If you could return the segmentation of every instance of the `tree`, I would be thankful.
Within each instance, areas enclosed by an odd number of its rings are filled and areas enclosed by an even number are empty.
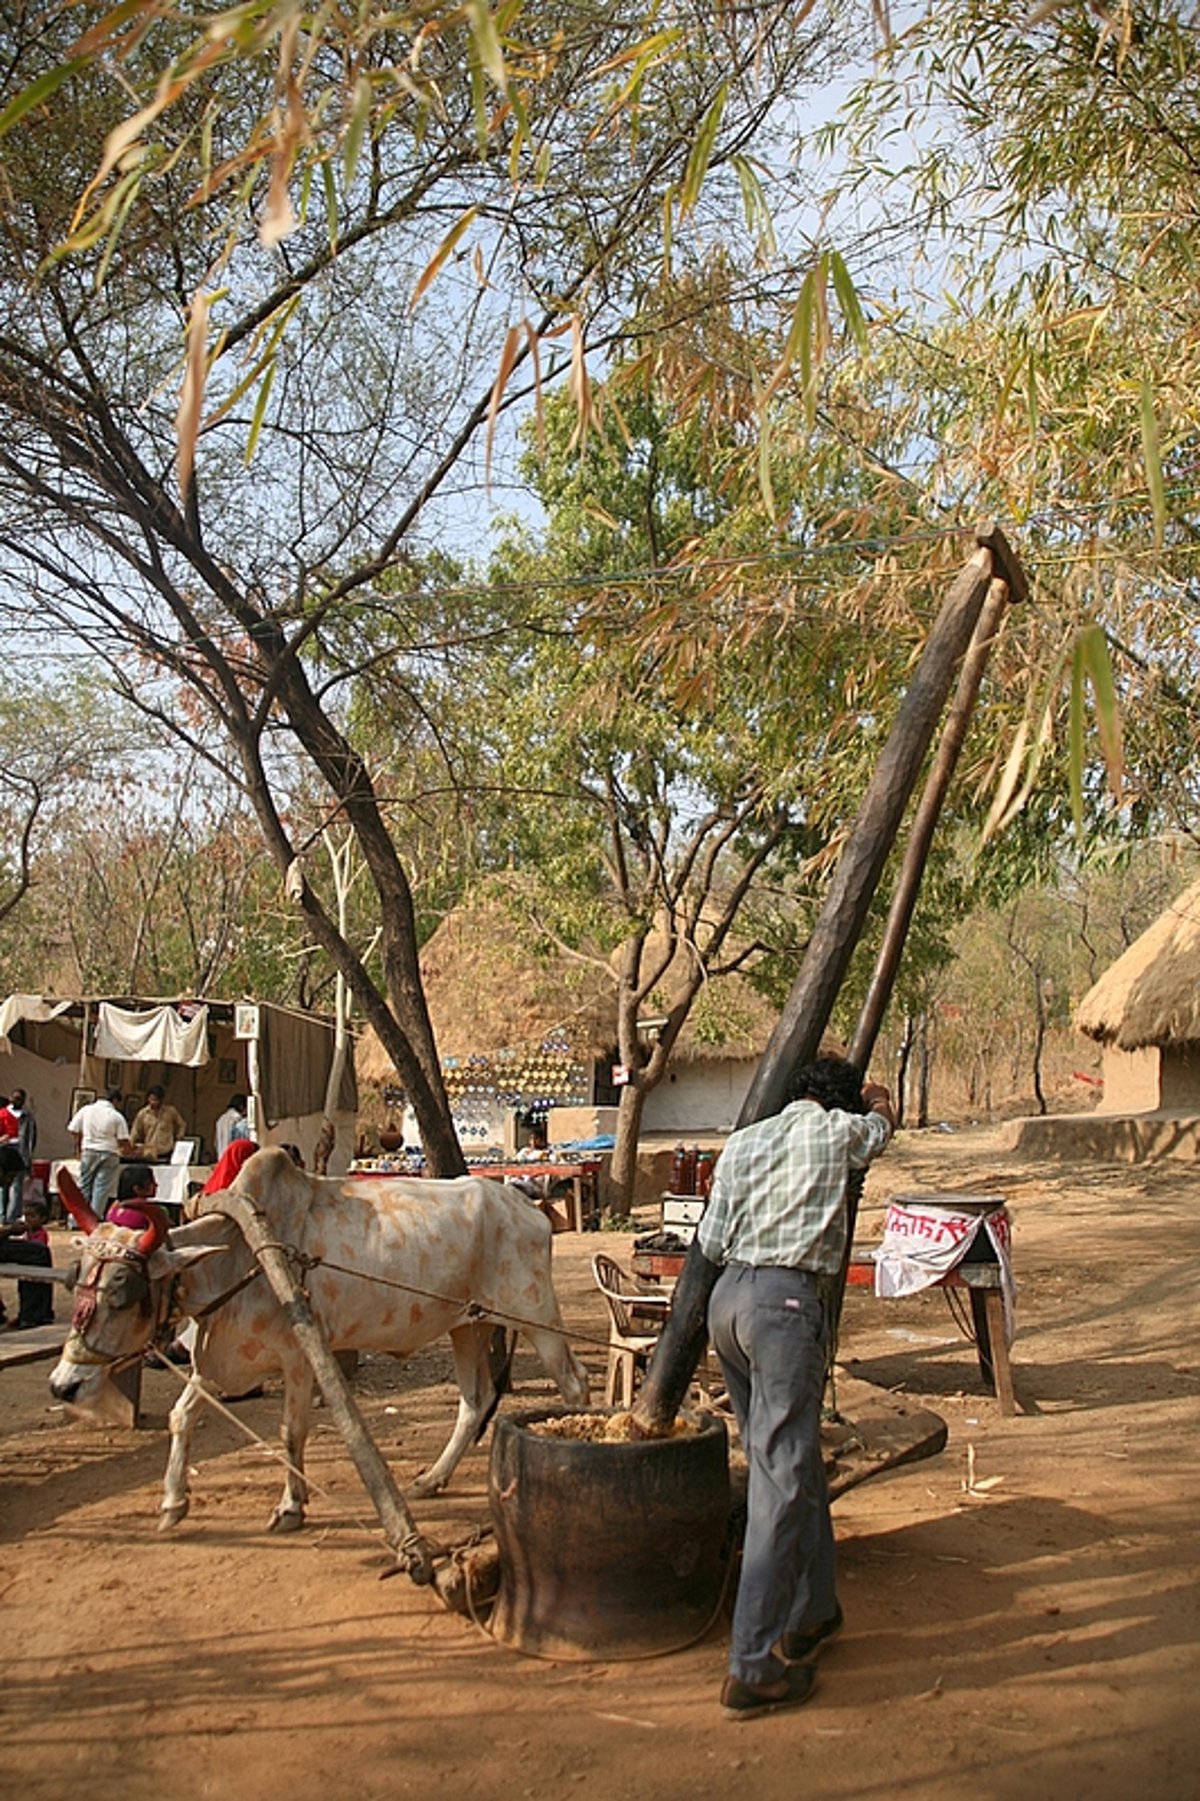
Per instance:
[[[14,667],[0,701],[0,811],[5,847],[0,859],[0,922],[9,938],[17,927],[13,915],[29,906],[30,898],[81,789],[94,793],[110,760],[119,754],[120,736],[85,683],[65,680],[35,683],[20,666],[20,653],[13,647]]]
[[[1006,797],[1015,806],[1051,781],[1070,794],[1077,832],[1098,815],[1094,758],[1084,757],[1083,700],[1091,689],[1104,759],[1123,808],[1118,829],[1135,833],[1167,823],[1195,832],[1200,703],[1195,681],[1197,350],[1193,199],[1200,160],[1199,45],[1191,12],[1165,0],[1105,12],[1051,8],[1032,26],[991,0],[949,0],[897,41],[883,69],[864,81],[828,142],[836,145],[834,218],[849,194],[870,228],[846,253],[852,271],[872,266],[866,311],[888,316],[872,340],[888,417],[901,427],[892,452],[924,486],[929,511],[951,519],[985,510],[1020,522],[1021,550],[1037,584],[1040,647],[1030,655],[1029,700]],[[932,274],[925,286],[906,279],[912,256]]]
[[[341,71],[326,68],[330,41],[302,40],[291,14],[278,40],[281,107],[271,176],[239,161],[275,95],[274,81],[221,60],[237,46],[210,32],[215,58],[191,62],[170,121],[157,111],[113,161],[73,239],[71,206],[128,102],[105,57],[67,67],[70,20],[25,21],[5,76],[4,254],[0,280],[0,543],[19,619],[33,602],[56,630],[83,640],[113,670],[131,701],[237,782],[305,930],[336,967],[399,1070],[436,1174],[462,1167],[419,977],[417,917],[400,841],[344,696],[384,656],[410,666],[453,638],[455,601],[419,581],[406,607],[384,583],[391,571],[420,572],[449,500],[478,482],[491,425],[523,397],[516,374],[548,343],[541,384],[569,379],[587,420],[587,351],[616,335],[660,244],[665,201],[696,235],[730,231],[717,202],[741,186],[753,216],[754,175],[744,156],[803,74],[816,37],[779,11],[761,43],[697,5],[670,55],[649,52],[634,23],[583,7],[540,25],[544,54],[533,45],[540,137],[527,131],[521,92],[506,80],[496,123],[486,110],[487,22],[422,33],[421,94],[403,76],[416,47],[405,21],[372,35],[358,70],[369,99],[359,129],[306,138],[291,110],[290,73],[300,65],[341,92]],[[379,980],[344,935],[310,868],[323,826],[352,831],[379,911]],[[161,22],[122,12],[121,81],[148,93],[160,68]],[[296,230],[265,262],[245,233],[251,215],[271,224],[292,171],[300,178]],[[607,126],[632,65],[637,144]],[[289,797],[318,788],[325,811],[311,835],[300,830]],[[472,263],[456,260],[468,222],[477,232]],[[179,434],[170,399],[183,367]],[[436,273],[438,305],[420,304]],[[174,22],[166,37],[190,55]],[[550,170],[536,153],[553,138]],[[370,117],[383,89],[395,100]]]
[[[646,1098],[664,1078],[680,1034],[699,999],[735,970],[769,981],[772,964],[790,972],[810,921],[811,903],[894,696],[910,643],[898,632],[887,655],[869,653],[856,623],[829,606],[818,576],[800,607],[774,565],[772,522],[716,473],[721,440],[674,397],[639,391],[616,366],[607,389],[622,394],[620,417],[605,416],[581,447],[568,399],[547,406],[537,455],[527,465],[547,518],[540,534],[514,523],[491,568],[498,591],[526,595],[527,633],[512,670],[493,667],[482,708],[498,759],[489,837],[507,865],[492,881],[529,937],[599,971],[612,984],[620,1083],[612,1203],[620,1211],[631,1199],[640,1121]],[[720,656],[689,665],[686,557],[740,544],[746,609],[774,607],[775,632],[739,638],[734,615]],[[841,571],[831,565],[827,592],[841,599]]]

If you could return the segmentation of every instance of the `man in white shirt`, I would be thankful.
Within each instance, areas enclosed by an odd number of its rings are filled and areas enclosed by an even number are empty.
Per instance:
[[[70,1119],[67,1129],[75,1136],[80,1162],[79,1186],[87,1203],[98,1219],[102,1219],[108,1203],[116,1194],[122,1155],[129,1155],[132,1150],[128,1124],[116,1105],[121,1099],[120,1089],[111,1088],[104,1097],[81,1108]]]
[[[217,1119],[214,1130],[215,1157],[218,1161],[235,1137],[249,1136],[247,1131],[237,1129],[245,1125],[247,1104],[247,1095],[238,1093],[232,1096],[227,1108]]]

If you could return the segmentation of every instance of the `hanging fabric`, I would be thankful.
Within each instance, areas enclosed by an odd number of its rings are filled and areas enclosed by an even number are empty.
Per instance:
[[[107,1059],[152,1062],[196,1067],[208,1063],[208,1008],[202,1005],[186,1020],[169,1004],[143,1012],[132,1012],[103,1001],[99,1003],[94,1049],[96,1055]]]

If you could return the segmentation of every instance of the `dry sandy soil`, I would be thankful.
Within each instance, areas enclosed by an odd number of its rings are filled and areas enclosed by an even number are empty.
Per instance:
[[[815,1700],[802,1711],[734,1725],[715,1704],[725,1659],[724,1624],[693,1649],[646,1663],[554,1664],[512,1654],[402,1578],[381,1583],[381,1540],[340,1442],[320,1413],[309,1457],[315,1492],[307,1531],[281,1540],[262,1530],[279,1482],[265,1452],[214,1416],[196,1437],[194,1512],[172,1537],[155,1534],[155,1513],[165,1448],[160,1430],[128,1433],[71,1420],[48,1402],[44,1365],[0,1374],[4,1628],[0,1773],[9,1794],[137,1801],[506,1797],[588,1796],[588,1801],[682,1801],[682,1797],[972,1797],[972,1801],[1152,1801],[1195,1794],[1200,1737],[1197,1641],[1197,1181],[1186,1166],[1039,1168],[1004,1153],[998,1133],[906,1135],[872,1173],[863,1227],[870,1237],[887,1194],[916,1187],[1004,1192],[1013,1206],[1020,1301],[1014,1368],[1024,1415],[1002,1420],[937,1293],[885,1305],[864,1294],[849,1298],[841,1354],[854,1375],[914,1397],[949,1422],[947,1450],[854,1489],[835,1504],[847,1632],[825,1655]],[[433,1454],[451,1419],[448,1355],[441,1346],[404,1365],[372,1358],[359,1378],[359,1400],[402,1481]],[[587,1264],[596,1244],[623,1256],[629,1238],[563,1235],[554,1249],[567,1322],[584,1334],[605,1332]],[[430,1535],[451,1543],[485,1519],[486,1451],[468,1457],[450,1494],[416,1508]],[[525,1352],[518,1357],[518,1399],[531,1406],[554,1397]],[[278,1417],[271,1395],[236,1409],[245,1425],[269,1438]],[[145,1385],[152,1425],[162,1425],[174,1378],[155,1372]],[[589,1342],[581,1354],[599,1372],[604,1352]]]

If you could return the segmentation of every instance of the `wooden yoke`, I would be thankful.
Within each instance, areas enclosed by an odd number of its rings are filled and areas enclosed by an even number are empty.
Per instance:
[[[976,646],[961,677],[954,709],[921,806],[923,846],[912,859],[915,876],[897,932],[884,934],[890,961],[871,988],[872,1045],[892,985],[932,832],[968,724],[986,659],[1008,591],[1021,598],[1028,593],[1023,571],[1000,530],[992,523],[976,531],[977,548],[946,595],[848,836],[798,974],[739,1114],[738,1128],[780,1112],[792,1071],[815,1056],[955,675],[973,639]],[[696,1238],[690,1248],[674,1293],[671,1315],[660,1337],[631,1416],[634,1430],[646,1437],[668,1434],[706,1342],[708,1301],[721,1269],[705,1257]],[[985,597],[996,597],[980,629]],[[929,799],[937,773],[937,799]]]

